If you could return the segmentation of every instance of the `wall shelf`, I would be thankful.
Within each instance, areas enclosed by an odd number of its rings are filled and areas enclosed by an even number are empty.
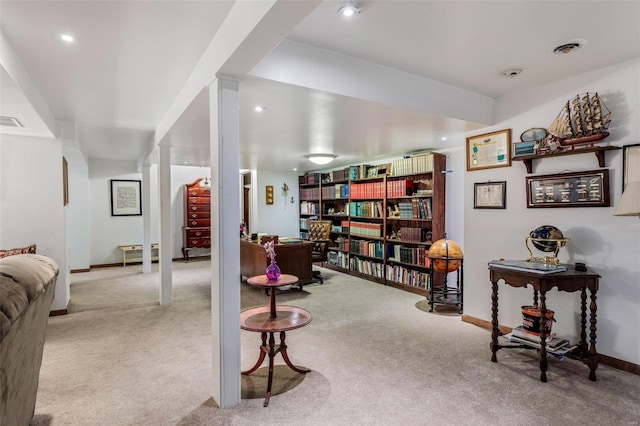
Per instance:
[[[620,147],[612,146],[591,146],[593,147],[566,149],[568,150],[540,155],[536,154],[527,155],[523,155],[512,157],[512,161],[523,161],[527,171],[531,175],[533,166],[533,160],[559,156],[589,153],[594,153],[598,160],[599,167],[605,167],[605,151],[622,149]]]

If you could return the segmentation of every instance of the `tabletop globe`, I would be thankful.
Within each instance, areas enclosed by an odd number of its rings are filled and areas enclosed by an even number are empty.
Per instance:
[[[460,261],[463,257],[463,252],[460,246],[455,242],[445,238],[434,242],[431,246],[428,252],[428,256],[432,259],[433,268],[437,271],[444,273],[453,272],[460,266]]]
[[[549,225],[543,225],[530,232],[530,235],[532,243],[538,250],[545,252],[553,252],[564,244],[558,245],[559,244],[557,240],[563,239],[564,237],[563,233],[556,227]],[[540,241],[542,240],[552,240],[550,241]]]

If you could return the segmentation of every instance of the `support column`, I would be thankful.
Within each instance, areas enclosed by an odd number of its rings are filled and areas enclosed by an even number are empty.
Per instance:
[[[170,145],[159,144],[159,163],[158,172],[160,207],[159,211],[160,227],[159,255],[160,271],[160,280],[159,301],[160,305],[170,305],[172,302],[172,270],[171,266],[172,258],[171,199],[171,186]]]
[[[212,396],[220,408],[232,408],[240,404],[240,278],[238,220],[240,213],[239,162],[239,121],[238,82],[230,79],[218,77],[209,87],[210,121],[211,189],[211,220],[212,324],[213,356],[213,383]]]
[[[150,201],[151,197],[150,192],[150,165],[144,164],[142,167],[142,201],[143,223],[143,235],[142,266],[142,273],[151,273],[151,214]]]

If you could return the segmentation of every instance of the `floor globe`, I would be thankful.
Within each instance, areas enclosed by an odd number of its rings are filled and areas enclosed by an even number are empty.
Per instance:
[[[453,272],[460,266],[460,260],[463,259],[463,252],[460,246],[455,242],[445,238],[436,241],[432,244],[428,252],[428,257],[431,259],[434,270],[444,273]]]
[[[564,239],[563,233],[557,227],[550,225],[543,225],[531,231],[530,235],[532,243],[537,249],[543,252],[553,252],[564,245],[562,242],[558,241]]]

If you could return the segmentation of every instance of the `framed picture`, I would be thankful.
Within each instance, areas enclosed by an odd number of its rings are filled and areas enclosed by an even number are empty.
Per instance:
[[[269,185],[265,187],[265,195],[266,205],[273,205],[274,203],[274,190],[273,186]]]
[[[370,166],[367,170],[367,177],[370,178],[377,177],[378,175],[378,167],[376,166]]]
[[[499,181],[501,182],[496,182],[474,183],[474,209],[506,209],[506,181]]]
[[[69,204],[69,192],[68,169],[68,163],[65,157],[63,155],[62,159],[63,175],[63,205],[65,206]]]
[[[609,169],[567,173],[526,177],[527,208],[539,207],[610,207],[609,174]]]
[[[507,129],[466,138],[466,147],[467,171],[471,171],[491,168],[511,166],[511,129]]]
[[[636,144],[632,145],[623,146],[623,185],[622,189],[623,193],[627,183],[635,181],[640,181],[640,144]]]
[[[138,216],[142,215],[141,202],[141,180],[111,180],[111,216]]]

